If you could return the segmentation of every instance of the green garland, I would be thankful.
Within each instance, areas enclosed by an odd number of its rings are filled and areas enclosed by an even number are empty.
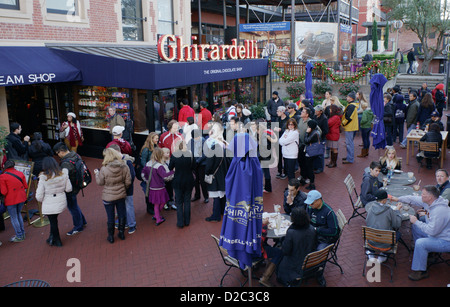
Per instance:
[[[389,80],[393,78],[397,75],[399,62],[398,60],[385,60],[383,63],[379,60],[374,60],[369,63],[363,68],[358,71],[355,75],[344,78],[334,73],[332,69],[326,66],[325,62],[315,62],[313,67],[312,72],[314,72],[319,69],[322,69],[326,75],[330,77],[334,82],[339,83],[354,83],[361,78],[366,76],[370,71],[372,69],[381,73]],[[276,63],[272,61],[272,68],[275,73],[285,82],[303,82],[305,79],[305,75],[292,76],[287,74],[283,73],[281,69],[277,67]]]

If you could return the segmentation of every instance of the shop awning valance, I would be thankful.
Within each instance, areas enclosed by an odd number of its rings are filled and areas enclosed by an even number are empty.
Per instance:
[[[66,61],[49,49],[45,47],[30,47],[2,46],[0,49],[0,86],[9,86],[50,83],[78,81],[82,79],[81,71]]]

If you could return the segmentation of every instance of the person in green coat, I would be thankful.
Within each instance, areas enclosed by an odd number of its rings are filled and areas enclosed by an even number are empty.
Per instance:
[[[371,109],[368,108],[368,103],[366,102],[361,102],[361,107],[363,111],[360,123],[361,134],[363,142],[363,147],[361,150],[361,154],[356,157],[367,157],[369,152],[370,142],[370,133],[372,129],[372,122],[375,116],[374,115]]]

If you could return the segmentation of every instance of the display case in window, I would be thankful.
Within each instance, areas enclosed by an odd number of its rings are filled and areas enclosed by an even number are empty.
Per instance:
[[[112,87],[89,86],[91,87],[82,87],[77,90],[75,101],[75,110],[81,125],[81,127],[88,128],[105,129],[109,129],[108,118],[109,120],[109,115],[107,108],[111,106],[116,108],[116,113],[121,115],[126,120],[130,115],[130,93],[128,89]]]

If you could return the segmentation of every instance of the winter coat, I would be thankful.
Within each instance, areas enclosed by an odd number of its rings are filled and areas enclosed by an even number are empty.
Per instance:
[[[219,191],[226,192],[225,179],[230,163],[229,159],[226,155],[226,151],[224,147],[221,154],[213,154],[213,152],[216,152],[220,149],[216,149],[216,146],[222,146],[215,142],[211,143],[207,142],[205,148],[206,163],[205,168],[205,175],[213,175],[215,172],[214,178],[211,184],[208,184],[208,191],[212,192]]]
[[[319,129],[320,127],[321,133],[321,138],[320,136],[321,141],[325,141],[326,137],[326,136],[328,133],[329,128],[328,123],[328,119],[323,113],[320,117],[316,117],[315,119],[318,124]]]
[[[364,206],[368,204],[370,202],[376,200],[375,195],[374,197],[375,192],[383,186],[382,182],[378,180],[378,178],[371,176],[370,173],[366,172],[367,173],[364,173],[362,182],[361,187],[361,201]]]
[[[16,134],[11,132],[6,138],[7,142],[7,144],[5,147],[7,153],[7,157],[8,159],[12,159],[23,160],[27,158],[26,155],[28,151],[28,142],[22,141],[19,135]]]
[[[385,126],[393,126],[394,120],[394,104],[391,102],[393,101],[390,101],[384,105],[384,110],[383,121]]]
[[[13,168],[7,168],[0,176],[0,191],[1,195],[5,196],[4,202],[5,206],[15,205],[21,203],[25,202],[27,200],[26,189],[28,189],[27,181],[24,176],[22,172],[18,171]],[[13,174],[21,178],[21,182],[16,178],[8,173]]]
[[[172,181],[172,187],[175,189],[188,191],[193,189],[194,184],[194,180],[193,171],[195,167],[195,159],[193,158],[193,154],[189,151],[176,151],[170,160],[169,166],[169,170],[175,170],[174,177]]]
[[[382,230],[396,230],[400,228],[402,221],[402,217],[400,211],[394,210],[387,204],[383,204],[376,201],[372,201],[367,204],[365,208],[367,212],[366,225],[371,228]],[[377,243],[369,241],[369,243],[375,247],[382,248],[388,248],[389,245]]]
[[[303,202],[307,199],[307,194],[302,191],[298,191],[297,195],[294,198],[292,204],[287,204],[287,199],[289,192],[288,188],[286,188],[284,192],[284,197],[283,206],[285,213],[290,215],[292,210],[296,207],[300,207],[304,209],[306,209],[307,205]]]
[[[326,139],[332,141],[339,141],[340,136],[340,132],[341,118],[339,115],[335,115],[328,119],[328,128],[329,126],[328,132],[326,135]]]
[[[65,210],[67,206],[66,192],[72,192],[72,186],[70,182],[67,169],[63,169],[61,175],[59,176],[49,178],[44,174],[39,175],[39,180],[36,192],[36,200],[42,203],[42,214],[50,215],[53,214],[59,214]]]
[[[431,118],[431,113],[435,110],[435,106],[425,108],[420,105],[418,109],[417,115],[416,118],[416,123],[419,122],[419,125],[422,126],[427,119],[430,118]]]
[[[297,228],[292,224],[287,231],[281,247],[283,253],[283,257],[278,267],[277,274],[277,278],[284,284],[294,281],[301,276],[303,262],[306,255],[314,251],[317,245],[316,233],[312,225],[310,225],[306,228],[301,229]]]
[[[296,130],[292,130],[286,129],[282,136],[279,139],[279,143],[282,147],[282,154],[284,158],[293,159],[297,159],[298,155],[299,147],[298,143],[299,141],[299,132]]]
[[[436,108],[443,108],[445,107],[445,103],[446,101],[445,96],[443,92],[439,90],[437,90],[435,94],[436,104]]]
[[[367,109],[363,111],[360,123],[360,128],[365,128],[365,129],[373,127],[372,126],[372,122],[375,117],[372,110],[371,109]]]
[[[114,160],[106,165],[102,166],[99,172],[95,176],[97,184],[104,187],[102,193],[102,200],[105,201],[110,202],[125,198],[126,198],[127,194],[127,190],[131,183],[131,178],[130,171],[125,161],[121,160]]]
[[[173,146],[175,145],[177,141],[179,141],[183,140],[182,135],[177,132],[173,134],[169,131],[167,131],[160,135],[158,146],[161,148],[168,148],[172,155],[172,144]]]
[[[132,149],[130,143],[122,138],[118,138],[120,139],[113,139],[112,141],[107,144],[106,148],[110,147],[111,145],[115,144],[119,146],[122,154],[126,154],[132,156]]]
[[[399,125],[403,125],[405,121],[406,115],[406,111],[407,107],[406,104],[403,103],[403,97],[401,97],[401,102],[400,99],[397,99],[395,104],[394,105],[394,113],[395,123]]]
[[[115,112],[114,116],[110,117],[108,121],[109,121],[110,132],[112,135],[112,129],[116,126],[120,126],[125,127],[125,122],[122,116],[116,113]]]
[[[29,145],[28,152],[29,158],[34,162],[33,173],[35,175],[39,175],[39,174],[42,170],[42,160],[46,157],[51,157],[53,156],[53,152],[49,144],[46,143],[41,140],[37,140],[32,143],[30,147]],[[40,144],[40,149],[39,147]]]
[[[71,182],[72,186],[72,192],[69,193],[77,194],[81,190],[76,185],[76,175],[75,162],[79,160],[77,159],[81,159],[81,158],[76,152],[70,151],[67,155],[62,158],[61,159],[60,164],[61,168],[65,168],[68,170],[69,178]]]
[[[195,118],[195,112],[193,108],[188,105],[184,105],[179,111],[178,116],[178,121],[180,125],[180,127],[185,125],[187,123],[187,119],[188,117],[192,117]]]
[[[131,180],[131,184],[130,185],[127,189],[127,193],[126,191],[127,196],[133,196],[134,187],[133,186],[134,181],[136,177],[135,167],[134,167],[133,163],[135,160],[135,158],[126,154],[124,154],[123,153],[122,158],[126,163],[130,171]]]
[[[342,125],[344,128],[345,132],[358,131],[359,129],[358,116],[357,109],[358,111],[358,106],[357,102],[353,101],[348,104],[345,108],[343,112]]]
[[[420,105],[418,101],[416,100],[412,101],[410,101],[408,106],[407,109],[406,122],[408,129],[412,124],[416,124],[418,122],[416,121],[418,110]]]
[[[272,98],[268,101],[267,106],[267,111],[270,115],[271,117],[271,121],[273,122],[278,120],[277,111],[277,110],[279,106],[283,106],[285,105],[282,99],[280,98],[276,101]]]
[[[430,131],[429,131],[419,140],[422,142],[437,142],[438,144],[438,148],[441,149],[442,145],[442,135],[440,132]],[[425,151],[424,154],[424,156],[428,158],[437,157],[439,154],[433,152],[429,152]]]

